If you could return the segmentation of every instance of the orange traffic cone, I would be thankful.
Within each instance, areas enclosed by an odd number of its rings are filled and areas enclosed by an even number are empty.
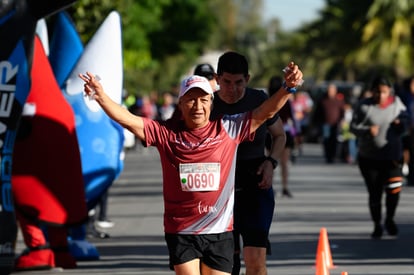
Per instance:
[[[325,259],[325,253],[326,252],[322,251],[321,252],[317,254],[316,265],[316,271],[315,275],[330,275],[328,267],[326,266]]]
[[[325,264],[328,269],[336,268],[335,267],[333,263],[331,252],[329,242],[326,228],[324,228],[324,227],[320,229],[319,243],[318,241],[316,260],[319,257],[317,256],[323,252],[325,252],[324,253]]]

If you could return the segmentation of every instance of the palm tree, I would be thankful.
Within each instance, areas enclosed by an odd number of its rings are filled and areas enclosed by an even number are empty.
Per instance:
[[[363,30],[362,41],[362,46],[356,55],[360,63],[365,63],[374,60],[380,65],[389,66],[394,70],[395,76],[399,79],[413,73],[414,51],[413,27],[414,25],[414,1],[406,0],[392,1],[394,0],[375,0],[368,11],[367,17],[368,21]]]

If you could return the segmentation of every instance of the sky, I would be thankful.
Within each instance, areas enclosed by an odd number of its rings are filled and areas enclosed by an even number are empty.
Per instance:
[[[301,26],[302,23],[311,21],[317,18],[318,12],[325,4],[325,0],[263,0],[264,6],[264,11],[263,15],[266,22],[273,17],[279,18],[283,30],[291,30]]]

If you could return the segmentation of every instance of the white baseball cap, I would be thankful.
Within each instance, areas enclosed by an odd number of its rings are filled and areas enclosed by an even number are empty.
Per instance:
[[[214,96],[214,93],[212,89],[209,81],[204,77],[196,75],[192,75],[192,76],[185,78],[181,83],[180,91],[179,94],[179,98],[180,98],[186,94],[187,92],[193,88],[199,88],[203,90],[204,92],[213,96]]]

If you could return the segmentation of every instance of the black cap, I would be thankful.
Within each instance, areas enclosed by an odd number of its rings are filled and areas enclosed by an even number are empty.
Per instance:
[[[214,77],[215,73],[214,69],[210,64],[204,63],[205,64],[201,64],[197,65],[194,71],[194,75],[197,75],[205,77],[209,80],[212,80]]]
[[[385,85],[389,87],[392,87],[392,85],[390,81],[384,76],[380,75],[381,76],[378,76],[373,80],[371,89],[377,89],[379,85]]]

